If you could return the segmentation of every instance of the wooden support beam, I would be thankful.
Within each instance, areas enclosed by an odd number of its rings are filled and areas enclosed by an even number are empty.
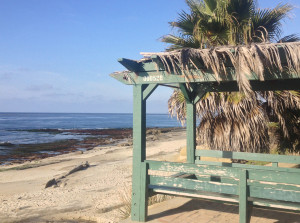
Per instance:
[[[194,100],[194,104],[197,104],[199,101],[200,100],[204,97],[207,92],[205,91],[201,91],[200,93],[199,91]]]
[[[147,100],[149,97],[155,90],[158,86],[158,84],[149,84],[145,90],[143,92],[143,100]]]
[[[133,161],[132,184],[132,194],[131,217],[133,221],[146,221],[146,213],[147,205],[145,195],[146,197],[146,191],[141,189],[145,183],[145,179],[142,175],[146,175],[141,168],[146,157],[146,102],[143,98],[143,92],[145,89],[145,85],[134,85],[133,88],[134,101],[133,102]]]
[[[196,107],[193,101],[186,101],[186,109],[187,107],[186,116],[186,125],[187,145],[187,163],[195,163],[195,159],[196,141]]]
[[[248,217],[249,219],[248,212],[248,202],[247,183],[247,170],[242,169],[240,173],[239,186],[239,223],[248,223]]]
[[[187,149],[186,147],[187,153],[187,163],[195,163],[195,159],[196,141],[196,106],[195,99],[197,95],[196,88],[196,86],[192,85],[191,88],[195,88],[195,89],[191,91],[187,89],[187,88],[186,84],[180,84],[179,86],[185,98],[186,102],[186,124],[187,144]]]
[[[186,101],[192,102],[193,99],[192,96],[191,92],[188,90],[186,84],[179,84],[179,87],[184,96]]]
[[[209,71],[205,71],[195,70],[190,77],[183,75],[179,75],[172,73],[170,74],[163,70],[157,71],[155,67],[149,67],[148,69],[149,63],[139,65],[141,66],[135,69],[138,69],[138,75],[134,72],[129,72],[125,74],[129,77],[125,80],[123,72],[110,74],[112,77],[125,84],[133,85],[136,84],[149,84],[153,83],[162,84],[190,83],[203,83],[209,86],[213,83],[216,89],[212,91],[218,91],[219,84],[221,91],[237,91],[238,87],[235,72],[231,68],[227,68],[228,70],[228,75],[223,77],[220,81],[216,81],[213,73]],[[294,90],[299,89],[300,81],[300,74],[294,73],[286,77],[280,76],[276,77],[265,74],[265,81],[260,81],[258,77],[254,73],[250,78],[249,76],[250,83],[255,90],[264,90],[264,88],[271,90],[277,90],[287,88],[289,88],[285,90]],[[226,89],[220,85],[224,83],[232,84],[234,85],[227,85]],[[267,82],[269,81],[275,81],[273,82]]]
[[[137,61],[124,58],[119,58],[118,61],[120,63],[126,68],[130,71],[135,72],[137,72],[141,70],[140,68],[141,66]]]
[[[256,153],[242,152],[223,151],[213,150],[196,150],[196,156],[208,157],[223,158],[235,159],[246,160],[258,161],[271,162],[287,163],[296,164],[300,164],[300,156],[286,155],[280,155]]]
[[[146,162],[142,162],[140,166],[140,200],[139,204],[142,206],[139,209],[139,221],[145,222],[148,214],[148,189],[149,179],[148,170],[149,164],[146,163]]]

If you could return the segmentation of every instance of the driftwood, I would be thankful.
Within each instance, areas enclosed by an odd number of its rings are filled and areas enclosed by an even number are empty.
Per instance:
[[[77,166],[69,171],[67,174],[61,176],[56,179],[54,178],[50,180],[46,183],[45,188],[51,187],[53,186],[57,186],[61,181],[61,180],[74,173],[78,171],[84,170],[88,168],[90,166],[88,162],[87,163],[87,160],[85,164],[80,164],[82,165]]]

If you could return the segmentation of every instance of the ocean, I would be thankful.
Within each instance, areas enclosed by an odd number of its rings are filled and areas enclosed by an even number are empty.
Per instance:
[[[6,153],[11,148],[6,145],[31,144],[47,143],[61,140],[72,139],[81,140],[88,135],[66,132],[55,134],[45,131],[37,131],[35,130],[56,129],[62,130],[79,129],[104,129],[127,128],[132,128],[133,114],[111,113],[35,113],[0,113],[0,155]],[[147,114],[147,127],[181,127],[180,123],[174,118],[170,118],[168,114]]]

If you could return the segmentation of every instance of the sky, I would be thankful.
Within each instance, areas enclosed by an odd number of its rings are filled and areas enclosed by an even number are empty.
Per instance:
[[[164,35],[174,32],[167,22],[175,21],[181,11],[188,10],[184,0],[50,0],[0,0],[0,112],[67,112],[110,113],[132,113],[132,87],[122,84],[109,76],[112,72],[126,70],[118,63],[117,58],[142,59],[140,52],[157,52],[164,51],[167,45],[158,40]],[[297,6],[290,15],[291,19],[283,23],[283,35],[294,33],[300,33],[300,0],[258,0],[260,8],[272,8],[281,2],[287,2]],[[173,90],[160,86],[147,101],[147,113],[167,113],[167,101]]]

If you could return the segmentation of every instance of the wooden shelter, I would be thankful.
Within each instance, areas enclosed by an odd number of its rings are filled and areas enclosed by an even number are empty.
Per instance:
[[[171,194],[212,199],[212,195],[206,193],[219,193],[224,202],[238,202],[240,210],[240,223],[249,221],[248,209],[249,203],[281,208],[283,203],[277,204],[276,201],[287,202],[286,206],[294,210],[300,210],[300,171],[296,169],[290,169],[278,167],[278,162],[283,162],[300,164],[300,157],[244,153],[237,153],[217,151],[204,151],[204,155],[196,149],[196,118],[195,105],[206,92],[224,92],[241,91],[247,94],[255,91],[300,90],[300,42],[294,43],[268,44],[253,44],[248,46],[228,47],[222,47],[211,49],[185,49],[176,51],[159,53],[143,53],[144,57],[140,62],[123,58],[118,60],[128,71],[112,73],[112,77],[125,84],[133,86],[133,149],[132,204],[131,219],[137,221],[146,221],[148,192]],[[177,88],[181,90],[186,100],[187,163],[176,163],[151,161],[146,159],[146,103],[148,98],[158,86]],[[249,160],[261,160],[274,163],[272,167],[256,167],[249,165],[237,165],[220,163],[216,164],[201,162],[200,156],[210,156]],[[186,174],[190,174],[187,179],[178,177],[169,177],[152,176],[148,173],[148,169]],[[268,186],[264,181],[269,181],[277,186]],[[256,197],[259,201],[251,199]]]

